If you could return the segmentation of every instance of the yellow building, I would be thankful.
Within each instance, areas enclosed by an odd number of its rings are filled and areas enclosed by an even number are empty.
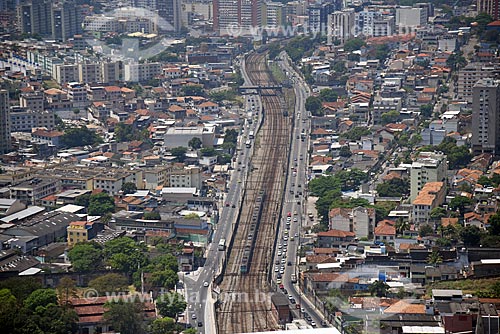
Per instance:
[[[70,224],[67,228],[67,243],[70,248],[77,243],[89,241],[93,239],[102,228],[102,223],[91,222],[83,221],[75,221],[70,223]]]

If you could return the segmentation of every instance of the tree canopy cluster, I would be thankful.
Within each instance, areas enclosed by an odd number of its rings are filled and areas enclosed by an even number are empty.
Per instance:
[[[109,267],[126,275],[133,278],[134,283],[137,287],[141,285],[141,273],[149,273],[148,277],[148,281],[152,286],[172,289],[178,281],[178,266],[176,257],[170,252],[165,252],[158,256],[151,259],[147,257],[147,248],[144,244],[138,243],[127,237],[122,237],[105,242],[104,246],[94,243],[80,243],[75,245],[68,253],[74,271],[79,272],[87,272],[104,269]],[[123,287],[123,282],[116,277],[113,280],[113,286]]]
[[[400,197],[409,195],[410,189],[410,182],[406,179],[393,178],[387,181],[385,181],[377,185],[376,189],[379,196],[384,197]]]
[[[455,139],[451,137],[446,137],[439,145],[433,146],[425,146],[420,148],[421,152],[429,151],[442,152],[447,155],[448,165],[449,169],[456,169],[463,168],[469,164],[473,156],[468,147],[464,145],[458,147]]]
[[[321,90],[318,96],[310,96],[306,99],[305,108],[312,113],[313,116],[323,116],[324,114],[322,104],[324,102],[333,102],[337,101],[338,95],[331,89],[327,88]]]
[[[60,305],[58,301],[58,297],[54,289],[42,289],[40,284],[34,280],[22,278],[12,278],[0,282],[0,321],[3,332],[15,334],[33,333],[38,334],[48,333],[55,334],[63,334],[76,332],[77,326],[77,316],[75,312],[64,305]]]
[[[102,138],[93,131],[89,129],[85,126],[78,128],[67,128],[64,133],[61,137],[61,143],[64,147],[68,147],[68,148],[84,146],[97,144],[102,143]]]

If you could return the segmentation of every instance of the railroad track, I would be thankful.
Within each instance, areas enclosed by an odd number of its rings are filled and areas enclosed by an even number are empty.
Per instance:
[[[271,311],[271,289],[267,281],[268,273],[272,265],[272,248],[275,238],[281,200],[285,179],[284,167],[287,160],[290,136],[290,122],[283,114],[282,106],[283,99],[276,90],[265,89],[261,93],[262,104],[264,112],[264,121],[255,141],[254,155],[251,162],[253,169],[250,173],[246,185],[246,194],[243,200],[242,210],[233,246],[221,287],[221,300],[217,312],[217,322],[219,334],[229,334],[279,329],[277,315]],[[267,68],[266,59],[267,53],[250,55],[247,59],[247,71],[253,84],[263,86],[275,84]],[[250,230],[252,218],[252,213],[259,204],[258,197],[265,190],[265,198],[253,248],[253,255],[246,273],[242,272],[241,265]]]

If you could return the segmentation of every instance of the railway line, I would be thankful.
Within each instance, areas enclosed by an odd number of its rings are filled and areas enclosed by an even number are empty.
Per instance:
[[[246,190],[234,240],[220,289],[219,303],[217,309],[217,321],[218,333],[228,334],[279,329],[277,315],[271,312],[271,290],[268,279],[272,264],[272,257],[285,179],[285,173],[291,133],[291,124],[288,118],[283,115],[282,105],[283,99],[277,89],[261,89],[261,96],[263,112],[263,123],[254,143],[255,148],[246,185]],[[266,59],[267,52],[250,54],[246,59],[247,70],[253,85],[265,86],[276,85],[267,68]]]

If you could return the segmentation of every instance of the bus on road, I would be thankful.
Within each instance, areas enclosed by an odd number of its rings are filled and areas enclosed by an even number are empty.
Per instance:
[[[218,250],[220,251],[224,251],[226,246],[226,244],[225,246],[226,242],[225,239],[221,239],[219,242],[218,246]]]

